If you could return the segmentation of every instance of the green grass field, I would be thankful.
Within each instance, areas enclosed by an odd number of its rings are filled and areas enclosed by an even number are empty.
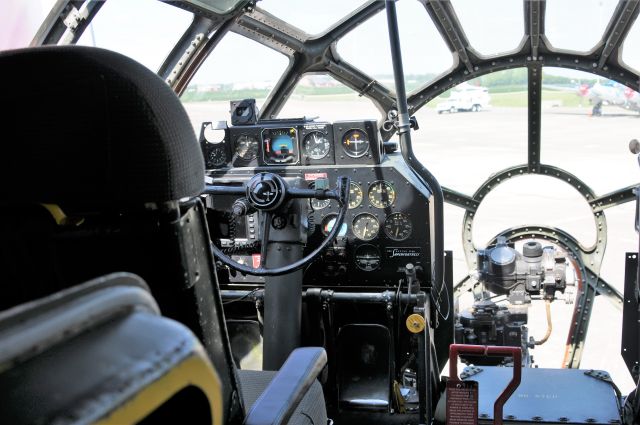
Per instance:
[[[299,87],[294,92],[291,97],[299,100],[319,102],[330,100],[334,101],[358,99],[358,95],[351,90],[345,87],[316,88],[308,87]],[[268,94],[269,90],[242,90],[236,91],[227,90],[215,92],[202,92],[188,91],[182,97],[183,102],[223,101],[250,98],[264,99]],[[527,107],[527,94],[526,90],[504,91],[500,90],[494,91],[490,91],[491,99],[491,105],[495,107]],[[575,107],[586,104],[585,100],[572,91],[545,89],[541,93],[543,102],[556,102],[558,106]],[[447,98],[441,95],[427,104],[427,108],[435,108],[436,104]],[[520,89],[518,85],[509,89]]]

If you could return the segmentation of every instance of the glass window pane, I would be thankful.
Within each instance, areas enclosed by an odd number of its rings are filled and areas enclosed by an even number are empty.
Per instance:
[[[523,2],[510,0],[491,0],[487,2],[479,2],[475,0],[452,0],[455,11],[472,47],[482,55],[492,55],[516,49],[524,37]],[[488,11],[499,11],[499,13],[488,13]],[[489,28],[498,30],[487,31]]]
[[[260,109],[267,96],[287,67],[289,62],[287,57],[275,51],[245,37],[234,33],[228,33],[208,57],[194,76],[181,99],[185,106],[195,127],[199,132],[200,124],[204,121],[215,121],[229,119],[229,101],[250,98],[255,98]]]
[[[258,3],[259,7],[298,28],[310,34],[316,34],[324,31],[332,26],[341,19],[362,5],[364,0],[324,0],[320,3],[314,0],[263,0]]]
[[[491,174],[508,167],[525,163],[527,159],[527,74],[526,69],[520,68],[490,74],[461,84],[443,95],[431,101],[416,113],[421,128],[413,134],[414,149],[418,158],[431,170],[443,186],[472,195]]]
[[[376,119],[380,118],[380,113],[369,99],[360,96],[351,89],[327,75],[314,75],[303,77],[279,114],[279,118],[317,117],[321,120],[330,122],[348,119]]]
[[[102,7],[90,25],[82,35],[77,44],[104,48],[121,53],[136,60],[153,71],[157,71],[169,52],[192,21],[193,15],[179,8],[154,0],[108,0]]]
[[[640,172],[637,161],[629,152],[628,145],[630,140],[638,137],[638,107],[630,103],[630,99],[635,99],[640,95],[622,85],[595,75],[577,71],[554,68],[545,68],[543,75],[543,93],[541,129],[541,163],[562,167],[582,180],[600,195],[607,193],[632,184],[640,180]]]
[[[407,91],[410,91],[434,79],[437,75],[450,68],[453,64],[453,58],[444,41],[424,8],[418,1],[396,2],[397,7],[403,62]],[[343,59],[365,72],[370,76],[385,84],[388,88],[394,88],[392,63],[387,29],[386,14],[383,10],[347,34],[338,43],[338,52]]]
[[[0,25],[0,50],[14,49],[28,46],[34,37],[42,22],[48,14],[56,0],[32,0],[28,1],[20,0],[3,0],[0,4],[0,16],[2,16],[2,25]]]
[[[547,0],[546,5],[545,30],[547,38],[554,48],[584,52],[593,48],[601,38],[619,0]]]
[[[530,226],[537,224],[543,224],[561,229],[568,232],[585,246],[592,246],[596,241],[596,223],[589,205],[579,193],[568,184],[555,178],[542,175],[524,175],[507,180],[498,186],[487,195],[483,201],[475,216],[473,232],[474,242],[482,247],[499,233],[511,227]],[[557,213],[562,210],[562,214]]]
[[[629,32],[624,42],[622,50],[622,61],[631,68],[640,73],[640,19],[636,18],[636,20]]]

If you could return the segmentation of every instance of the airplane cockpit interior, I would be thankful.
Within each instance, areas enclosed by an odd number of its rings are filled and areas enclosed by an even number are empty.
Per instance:
[[[0,79],[4,85],[0,262],[0,424],[442,424],[640,424],[640,211],[640,0],[3,0],[0,10]]]

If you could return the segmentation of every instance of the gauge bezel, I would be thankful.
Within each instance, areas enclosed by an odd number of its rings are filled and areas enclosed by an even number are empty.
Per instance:
[[[264,163],[270,165],[291,165],[298,164],[300,160],[300,156],[299,139],[298,134],[299,132],[297,128],[293,126],[287,126],[283,127],[269,127],[263,128],[260,134],[260,146],[262,153],[262,158]],[[265,142],[264,133],[267,132],[277,131],[278,130],[285,130],[290,133],[290,130],[294,130],[296,136],[292,138],[292,144],[296,153],[292,157],[292,161],[279,161],[270,157],[268,157],[265,148]],[[272,143],[272,138],[269,143]]]
[[[328,137],[328,133],[321,130],[312,130],[307,133],[303,138],[302,142],[302,146],[304,150],[304,154],[305,154],[307,158],[314,160],[321,160],[327,157],[331,151],[331,142]],[[326,152],[321,156],[317,156],[310,154],[310,152],[307,148],[307,139],[315,133],[319,133],[323,138],[326,142],[327,148]]]
[[[351,193],[351,188],[352,186],[356,186],[359,190],[361,194],[360,200],[356,205],[352,207],[351,204],[351,198],[350,196],[348,208],[350,210],[355,209],[362,205],[362,204],[364,200],[364,192],[361,185],[357,183],[351,181],[349,189]]]
[[[350,128],[342,134],[340,144],[344,153],[348,156],[352,158],[360,158],[366,155],[371,149],[371,141],[366,131],[360,128]],[[360,154],[354,154],[349,152],[346,147],[344,143],[348,134],[357,131],[361,133],[366,137],[366,142],[367,148]]]
[[[338,214],[336,213],[329,213],[322,218],[320,225],[320,230],[323,235],[326,236],[332,231],[330,230],[326,232],[325,232],[324,228],[326,224],[333,219],[333,220],[337,220]],[[342,222],[342,227],[344,227],[344,234],[341,235],[342,229],[338,231],[338,233],[337,237],[344,237],[347,235],[348,231],[348,225],[346,222]]]
[[[413,230],[413,224],[408,214],[401,212],[395,212],[390,214],[386,217],[382,227],[385,235],[390,239],[397,242],[405,241],[411,237]],[[409,232],[407,236],[402,238],[397,238],[391,235],[387,231],[387,222],[394,216],[402,216],[406,219],[409,224]]]
[[[223,143],[218,143],[209,147],[207,150],[207,162],[212,165],[216,168],[220,168],[225,165],[228,161],[227,154],[225,147]],[[218,163],[212,160],[212,154],[217,151],[222,153],[222,162]]]
[[[314,211],[319,211],[324,209],[330,206],[331,202],[331,200],[329,199],[322,199],[311,198],[313,199],[309,199],[309,202]],[[323,203],[323,206],[319,207],[314,206],[313,203],[314,201],[318,201]]]
[[[243,161],[252,161],[256,159],[258,155],[258,152],[260,148],[260,142],[256,136],[249,134],[241,134],[234,140],[234,155],[239,159]],[[239,139],[244,138],[250,139],[254,141],[256,145],[255,154],[250,157],[251,158],[246,158],[238,153],[238,149],[240,145]]]
[[[390,182],[386,180],[376,180],[369,185],[367,192],[367,197],[369,201],[374,208],[381,209],[389,208],[394,205],[397,197],[397,193],[394,185]],[[371,192],[374,186],[380,183],[384,184],[392,189],[393,194],[393,198],[388,205],[377,206],[371,198]]]
[[[353,217],[351,229],[353,234],[358,240],[365,241],[370,241],[374,239],[379,236],[380,230],[380,220],[373,214],[368,212],[364,212],[359,214]],[[370,238],[364,238],[360,236],[356,233],[356,222],[361,218],[365,216],[370,216],[377,222],[378,228],[375,234]]]
[[[382,255],[379,248],[372,244],[362,244],[355,248],[353,255],[353,259],[354,263],[359,270],[366,272],[370,272],[375,271],[380,269],[382,265]],[[378,266],[372,269],[368,269],[361,267],[357,259],[359,251],[363,249],[370,249],[373,248],[377,252],[378,256]]]

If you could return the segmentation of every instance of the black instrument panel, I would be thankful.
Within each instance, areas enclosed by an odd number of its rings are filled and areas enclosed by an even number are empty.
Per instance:
[[[205,131],[207,123],[203,123],[200,135],[200,143],[205,159],[206,170],[224,169],[242,167],[275,166],[356,164],[360,165],[379,164],[382,157],[382,149],[375,120],[342,121],[334,123],[299,120],[271,120],[261,121],[254,125],[232,126],[225,129],[224,141],[208,140]]]
[[[417,181],[399,154],[392,154],[385,157],[380,165],[334,165],[271,167],[221,169],[207,172],[210,177],[230,181],[247,179],[256,172],[266,170],[277,173],[288,179],[297,179],[302,187],[313,187],[317,179],[328,179],[331,188],[335,185],[338,177],[345,175],[351,178],[349,207],[343,224],[333,246],[325,251],[322,256],[306,269],[303,282],[305,286],[362,288],[369,287],[395,287],[403,273],[403,267],[410,262],[419,267],[419,277],[424,282],[428,281],[430,274],[430,264],[429,191]],[[306,246],[307,253],[318,245],[333,228],[339,208],[336,200],[305,200],[308,204],[308,217],[311,229]],[[248,242],[257,239],[251,229],[257,218],[252,216],[240,227],[248,229],[245,236]],[[230,277],[230,281],[246,284],[251,282],[260,283],[262,279],[238,275]],[[255,261],[255,254],[245,254],[244,262]],[[241,238],[244,231],[238,230]]]
[[[392,154],[379,166],[317,168],[304,174],[305,180],[326,177],[333,186],[338,176],[348,175],[351,179],[349,208],[335,245],[326,251],[320,260],[313,263],[305,273],[304,285],[315,286],[339,286],[362,287],[394,287],[403,272],[403,268],[409,262],[421,267],[421,280],[430,277],[429,224],[430,193],[416,184],[399,154]],[[320,209],[313,205],[312,219],[318,228],[309,239],[309,249],[316,245],[331,229],[338,211],[337,201],[331,200],[322,204]]]

